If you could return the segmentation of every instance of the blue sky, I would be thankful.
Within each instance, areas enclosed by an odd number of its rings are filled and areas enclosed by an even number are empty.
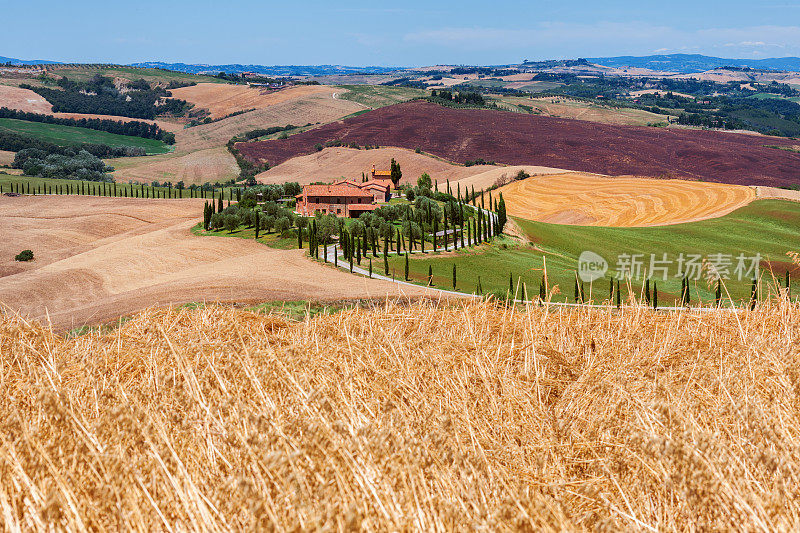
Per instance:
[[[617,0],[518,2],[499,0],[426,1],[412,0],[388,2],[377,0],[235,1],[74,1],[0,0],[0,55],[28,59],[49,59],[62,61],[127,63],[146,60],[195,63],[319,64],[375,65],[496,64],[541,59],[670,53],[698,53],[727,57],[754,58],[800,56],[800,1],[741,1],[711,2],[679,0],[660,2]]]

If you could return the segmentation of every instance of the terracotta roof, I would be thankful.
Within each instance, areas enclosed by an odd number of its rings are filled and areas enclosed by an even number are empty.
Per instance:
[[[347,208],[351,211],[369,211],[374,210],[380,207],[379,205],[375,204],[350,204]]]
[[[375,187],[379,187],[384,189],[388,189],[389,185],[379,180],[370,180],[368,181],[360,184],[361,189],[362,188]]]
[[[307,196],[320,196],[324,197],[331,196],[354,197],[372,197],[372,195],[358,187],[354,187],[351,185],[337,185],[305,185],[303,188],[303,194]]]
[[[372,172],[373,176],[380,176],[391,177],[391,171],[374,171]]]
[[[359,188],[361,187],[361,184],[350,180],[340,180],[332,183],[332,185],[346,185]]]

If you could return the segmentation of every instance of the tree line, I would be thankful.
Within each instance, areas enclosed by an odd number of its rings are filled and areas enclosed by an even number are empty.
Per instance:
[[[57,117],[50,115],[13,110],[5,107],[0,107],[0,118],[8,118],[34,122],[84,128],[122,135],[161,140],[168,144],[175,144],[175,134],[162,130],[158,125],[140,121],[117,121],[108,119],[82,118],[78,119]]]
[[[49,153],[66,154],[79,150],[85,151],[97,157],[104,158],[140,156],[147,155],[143,147],[113,147],[103,144],[96,144],[84,143],[66,147],[61,146],[29,136],[19,134],[11,132],[0,131],[0,150],[16,152],[26,149],[37,149],[45,151]]]

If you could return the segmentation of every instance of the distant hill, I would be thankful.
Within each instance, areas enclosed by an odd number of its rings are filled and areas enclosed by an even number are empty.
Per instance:
[[[620,68],[629,67],[685,73],[696,73],[723,67],[750,68],[754,69],[800,71],[800,58],[796,57],[774,58],[756,60],[752,59],[735,59],[723,58],[693,54],[672,54],[670,55],[655,55],[638,57],[634,56],[623,56],[599,58],[586,58],[591,63],[611,67]]]
[[[224,72],[228,73],[253,72],[269,76],[315,76],[339,74],[381,74],[398,70],[398,67],[378,67],[374,66],[362,67],[355,67],[336,65],[278,65],[274,66],[243,64],[235,64],[215,65],[154,62],[142,62],[130,64],[136,67],[158,68],[189,73],[213,73]]]
[[[0,57],[0,63],[8,63],[22,65],[28,65],[51,64],[59,64],[59,62],[46,60],[23,60],[1,56]]]

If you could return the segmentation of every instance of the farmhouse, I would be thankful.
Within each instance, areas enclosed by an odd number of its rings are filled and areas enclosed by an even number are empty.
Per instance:
[[[328,185],[317,184],[313,185],[305,185],[301,194],[297,196],[296,212],[303,216],[312,216],[318,213],[356,218],[365,212],[374,210],[378,207],[372,192],[361,188],[359,184],[346,181]]]
[[[387,185],[391,189],[393,185],[391,178],[391,172],[387,170],[385,171],[377,171],[373,164],[371,171],[370,176],[370,182],[374,181],[383,183]]]

